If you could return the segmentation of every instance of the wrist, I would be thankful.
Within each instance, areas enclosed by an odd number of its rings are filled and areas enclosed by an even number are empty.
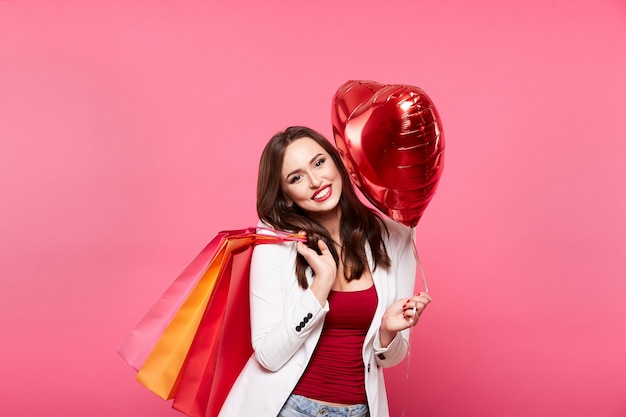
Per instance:
[[[325,305],[327,301],[328,296],[332,287],[332,282],[319,279],[316,278],[310,285],[310,289],[317,299],[321,306]]]
[[[392,331],[390,331],[386,329],[381,326],[380,330],[379,331],[379,335],[380,343],[382,348],[387,348],[391,343],[395,337],[397,333],[398,332]]]

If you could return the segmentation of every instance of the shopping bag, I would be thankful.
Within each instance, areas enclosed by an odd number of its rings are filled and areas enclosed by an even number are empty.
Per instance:
[[[257,232],[265,228],[248,228],[220,232],[182,273],[133,330],[118,351],[132,366],[138,368],[137,380],[165,400],[174,398],[173,407],[186,414],[198,417],[217,414],[232,385],[252,352],[251,340],[248,287],[249,279],[249,267],[253,245],[307,240],[305,236],[281,232],[270,229],[271,234]]]
[[[116,351],[135,370],[139,370],[174,316],[207,269],[214,257],[226,243],[228,235],[232,233],[239,234],[253,232],[255,228],[251,228],[231,232],[225,231],[218,233],[181,273],[151,308],[135,326]]]
[[[176,397],[172,406],[190,417],[212,417],[217,415],[231,387],[253,352],[251,342],[250,328],[249,283],[249,266],[252,253],[252,246],[244,246],[241,250],[234,252],[216,286],[189,352],[188,358],[181,376]]]
[[[229,256],[228,249],[229,241],[221,249],[212,260],[210,265],[157,342],[155,346],[137,374],[136,379],[146,387],[163,399],[171,399],[175,394],[178,377],[185,361],[186,357],[218,278]]]

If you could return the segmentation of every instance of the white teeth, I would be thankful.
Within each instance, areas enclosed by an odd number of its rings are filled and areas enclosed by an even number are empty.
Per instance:
[[[319,199],[323,198],[328,195],[330,191],[330,187],[327,187],[315,196],[314,199],[318,200]]]

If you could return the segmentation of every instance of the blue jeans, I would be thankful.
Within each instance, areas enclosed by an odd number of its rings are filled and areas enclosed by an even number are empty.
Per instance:
[[[292,394],[287,400],[277,417],[369,417],[369,412],[367,404],[360,404],[349,406],[332,406],[323,404],[299,395]]]

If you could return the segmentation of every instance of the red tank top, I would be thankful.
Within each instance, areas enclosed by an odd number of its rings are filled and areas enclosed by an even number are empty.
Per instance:
[[[367,404],[364,379],[365,374],[362,353],[365,337],[374,316],[378,301],[374,285],[366,290],[346,292],[331,291],[328,297],[329,310],[326,316],[321,336],[307,368],[293,392],[311,399],[328,402],[344,404]]]

